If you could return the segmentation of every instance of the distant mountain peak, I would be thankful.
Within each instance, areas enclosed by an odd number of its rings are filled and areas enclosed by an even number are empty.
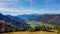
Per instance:
[[[0,15],[3,15],[1,12]]]

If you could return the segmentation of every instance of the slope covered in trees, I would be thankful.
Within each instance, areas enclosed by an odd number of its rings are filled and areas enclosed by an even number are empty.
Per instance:
[[[1,29],[3,30],[4,29],[5,29],[6,32],[8,30],[8,31],[10,31],[10,29],[13,29],[14,30],[14,27],[16,29],[17,28],[17,30],[20,30],[20,31],[26,30],[28,28],[28,26],[23,19],[20,19],[20,18],[19,19],[17,17],[9,17],[9,16],[5,16],[5,15],[3,15],[0,13],[0,26],[1,28],[0,28],[0,31]],[[7,27],[7,30],[6,30]],[[2,28],[4,28],[2,29]],[[15,19],[16,18],[16,19]]]

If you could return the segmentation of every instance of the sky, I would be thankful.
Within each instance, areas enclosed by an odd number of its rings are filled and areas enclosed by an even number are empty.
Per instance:
[[[4,14],[5,15],[15,15],[28,14],[60,14],[60,0],[0,0],[0,13]]]

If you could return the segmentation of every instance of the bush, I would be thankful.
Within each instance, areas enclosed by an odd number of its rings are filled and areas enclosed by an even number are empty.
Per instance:
[[[32,32],[36,31],[35,30],[35,27],[33,25],[32,27],[30,26],[27,30],[27,31]]]
[[[58,34],[60,34],[60,26],[57,33]]]
[[[35,26],[35,31],[40,31],[41,30],[41,26]]]

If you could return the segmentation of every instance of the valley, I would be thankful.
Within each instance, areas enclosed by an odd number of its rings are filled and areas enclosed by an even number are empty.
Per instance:
[[[48,15],[50,14],[38,15],[35,14],[31,15],[22,15],[20,16],[21,15],[17,16],[6,15],[0,14],[1,18],[0,16],[0,33],[7,34],[18,34],[16,33],[21,34],[40,34],[38,33],[45,34],[57,34],[58,33],[59,34],[60,32],[60,15],[59,14],[55,15],[56,14]],[[47,16],[48,16],[48,17],[47,18]]]

